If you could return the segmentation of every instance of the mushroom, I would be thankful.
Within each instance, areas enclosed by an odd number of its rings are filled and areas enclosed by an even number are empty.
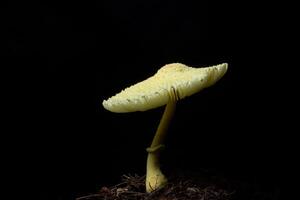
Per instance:
[[[146,173],[146,191],[151,192],[160,188],[166,185],[167,179],[161,171],[159,161],[160,152],[164,146],[163,143],[168,128],[175,111],[177,101],[198,92],[203,89],[213,85],[215,83],[226,73],[228,64],[226,63],[204,68],[193,68],[180,63],[171,63],[173,64],[168,64],[159,69],[155,75],[145,80],[123,90],[119,93],[106,100],[103,101],[104,108],[112,112],[121,113],[140,111],[144,111],[166,105],[164,112],[150,147],[146,149],[148,153]]]

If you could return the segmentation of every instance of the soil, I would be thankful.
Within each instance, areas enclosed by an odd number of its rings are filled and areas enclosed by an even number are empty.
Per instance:
[[[262,190],[257,186],[252,185],[248,183],[229,181],[225,178],[213,176],[185,175],[180,176],[177,173],[176,178],[170,178],[168,184],[163,188],[150,193],[145,193],[145,176],[131,175],[123,175],[121,183],[111,187],[102,187],[97,193],[77,198],[76,200],[234,200],[238,199],[249,200],[256,200],[278,199],[278,194],[276,189],[268,192]]]

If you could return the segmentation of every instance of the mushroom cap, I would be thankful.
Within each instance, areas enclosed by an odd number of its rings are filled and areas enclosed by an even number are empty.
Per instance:
[[[168,64],[159,69],[155,75],[143,81],[129,87],[123,90],[119,93],[102,102],[104,108],[112,112],[121,113],[140,111],[144,111],[162,106],[168,103],[170,92],[174,89],[181,100],[182,99],[196,93],[214,84],[226,73],[228,64],[226,63],[204,68],[193,68],[180,63],[171,63],[173,64]]]

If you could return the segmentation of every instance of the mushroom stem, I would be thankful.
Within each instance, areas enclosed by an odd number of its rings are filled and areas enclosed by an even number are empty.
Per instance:
[[[165,108],[164,112],[157,130],[151,145],[150,147],[146,149],[148,153],[146,173],[146,191],[149,193],[160,188],[165,186],[167,182],[167,180],[163,173],[161,172],[160,167],[159,156],[160,158],[160,152],[164,146],[163,142],[166,136],[167,130],[175,112],[176,107],[177,95],[174,89],[173,87],[170,93],[169,97],[170,97],[168,102]]]

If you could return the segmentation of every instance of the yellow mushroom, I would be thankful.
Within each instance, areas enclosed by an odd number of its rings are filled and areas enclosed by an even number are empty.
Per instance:
[[[177,101],[200,91],[205,88],[211,86],[219,80],[227,71],[227,63],[225,63],[209,67],[201,68],[193,68],[180,63],[173,63],[164,66],[158,70],[156,74],[145,80],[123,90],[114,96],[108,99],[103,101],[104,108],[112,112],[121,113],[140,111],[144,111],[166,105],[165,110],[151,145],[147,150],[148,154],[146,173],[146,191],[151,192],[162,187],[167,183],[167,179],[160,170],[159,159],[160,151],[163,146],[163,142],[170,122],[175,111]]]

